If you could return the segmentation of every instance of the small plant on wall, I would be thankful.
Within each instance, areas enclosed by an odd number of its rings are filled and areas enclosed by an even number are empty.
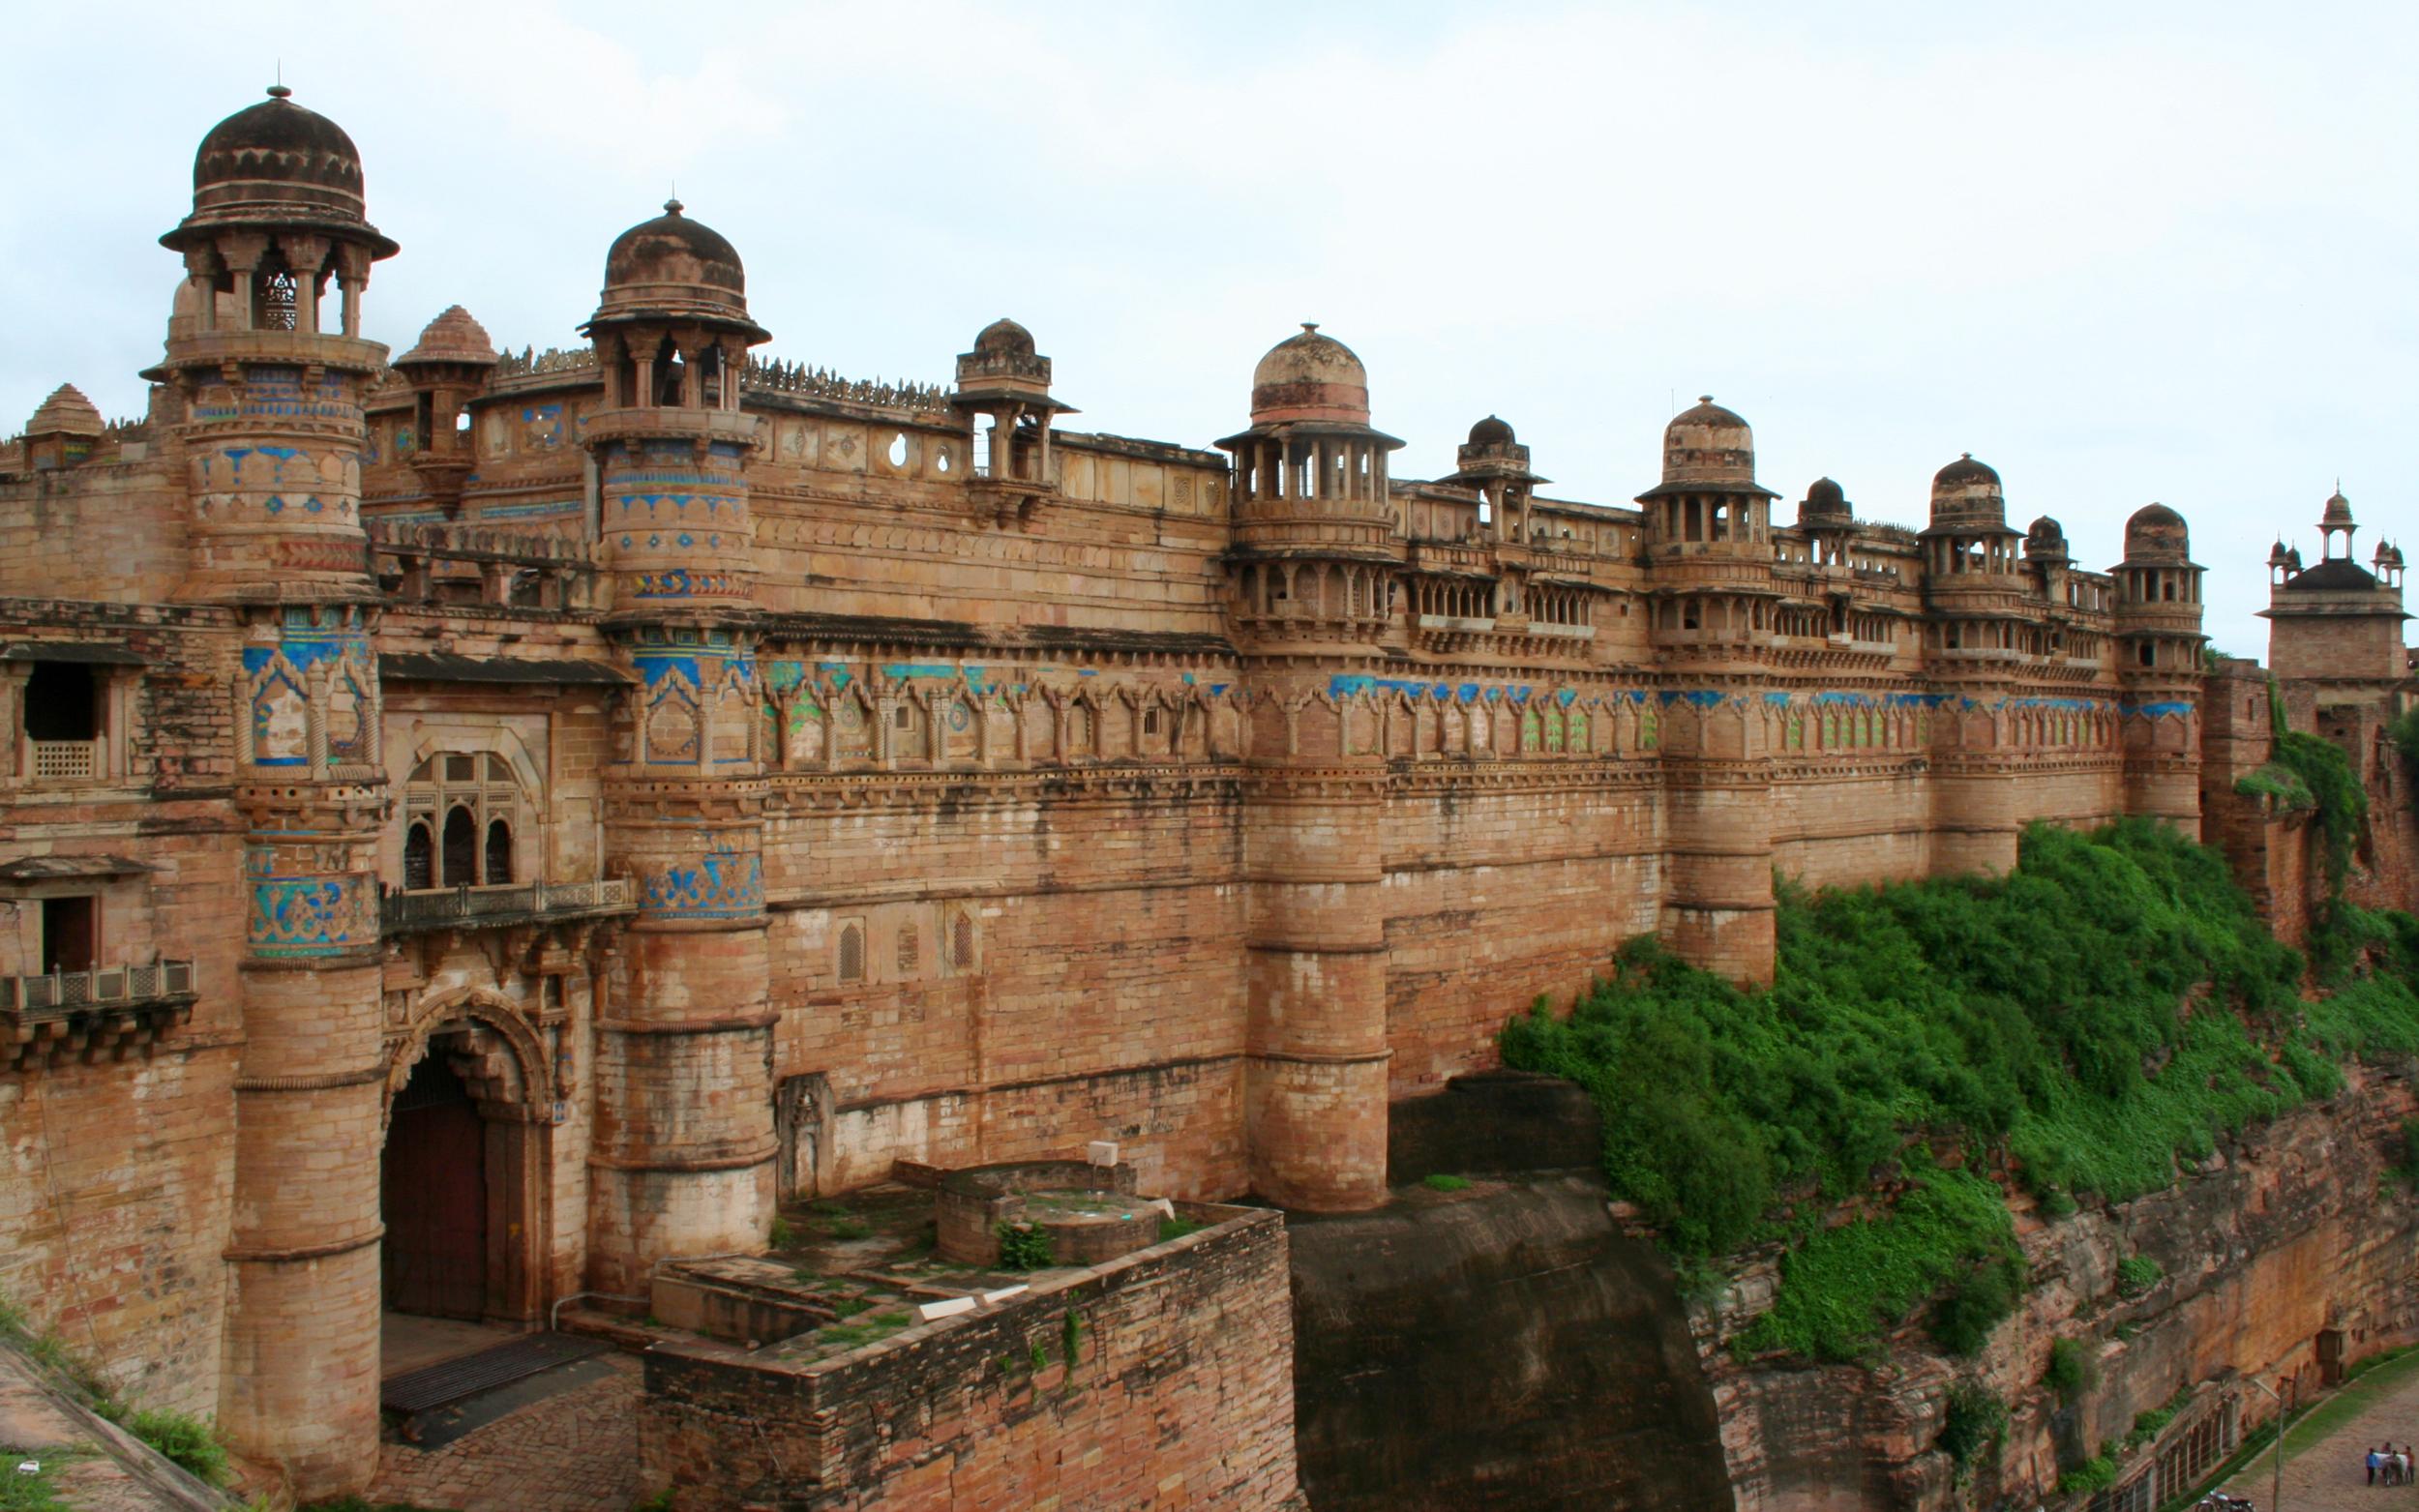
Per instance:
[[[1001,1222],[997,1229],[1000,1268],[1011,1270],[1026,1271],[1045,1268],[1055,1263],[1053,1245],[1048,1233],[1036,1227]]]

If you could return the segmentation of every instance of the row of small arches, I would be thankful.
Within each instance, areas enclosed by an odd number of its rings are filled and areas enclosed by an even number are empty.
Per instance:
[[[467,807],[454,807],[445,815],[440,836],[427,819],[414,819],[407,825],[403,854],[403,886],[407,891],[459,886],[492,886],[511,883],[513,879],[513,838],[510,823],[500,816],[488,821],[483,841],[477,820]]]
[[[868,974],[868,938],[865,925],[852,920],[842,927],[837,941],[836,975],[841,983],[851,985],[864,984]],[[973,970],[976,959],[976,932],[971,912],[961,910],[952,915],[945,939],[946,963],[950,969],[961,972]],[[912,978],[923,969],[921,932],[912,921],[901,924],[894,933],[892,943],[896,978]]]

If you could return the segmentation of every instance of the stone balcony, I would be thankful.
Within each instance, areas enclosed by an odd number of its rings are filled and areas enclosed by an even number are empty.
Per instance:
[[[636,882],[627,877],[565,883],[540,882],[493,886],[384,892],[380,899],[382,934],[388,937],[432,932],[553,924],[634,913],[637,906]]]
[[[138,1050],[147,1052],[161,1032],[186,1020],[197,996],[194,964],[188,959],[157,961],[42,975],[0,976],[0,1051],[19,1072],[41,1065],[56,1066],[72,1054],[87,1065],[104,1058],[118,1062]]]

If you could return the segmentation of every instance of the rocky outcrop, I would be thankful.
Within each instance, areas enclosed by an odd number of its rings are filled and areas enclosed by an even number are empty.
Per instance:
[[[1480,1180],[1457,1193],[1405,1187],[1385,1209],[1359,1215],[1289,1218],[1295,1287],[1297,1449],[1303,1488],[1319,1512],[1584,1508],[1691,1512],[1731,1505],[1713,1406],[1667,1267],[1649,1242],[1623,1234],[1610,1218],[1601,1180],[1581,1172]]]
[[[2419,1338],[2419,1205],[2389,1169],[2402,1155],[2402,1123],[2414,1110],[2408,1072],[2360,1069],[2333,1102],[2303,1108],[2226,1141],[2170,1191],[2050,1220],[2029,1210],[2017,1214],[2033,1288],[1973,1361],[1942,1357],[1915,1319],[1899,1329],[1867,1366],[1814,1366],[1779,1358],[1733,1359],[1727,1343],[1770,1300],[1777,1258],[1759,1257],[1691,1320],[1719,1421],[1724,1455],[1741,1512],[1798,1512],[1853,1507],[1918,1512],[2043,1501],[2054,1506],[2060,1468],[2128,1437],[2138,1414],[2188,1396],[2195,1407],[2176,1426],[2222,1415],[2228,1436],[2268,1416],[2267,1397],[2240,1383],[2247,1377],[2309,1393],[2363,1355]],[[2011,1422],[2001,1447],[1963,1477],[1938,1446],[1951,1388],[1964,1381],[1984,1386],[2008,1405]],[[2054,1340],[2076,1339],[2094,1367],[2095,1384],[2064,1405],[2041,1382]],[[2157,1262],[2159,1275],[2129,1295],[2118,1267],[2133,1256]],[[2120,1483],[2164,1448],[2164,1438],[2122,1459]]]

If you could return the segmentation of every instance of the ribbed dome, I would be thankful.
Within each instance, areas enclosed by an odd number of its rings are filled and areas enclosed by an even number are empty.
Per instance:
[[[975,353],[988,357],[1032,357],[1037,350],[1034,339],[1029,330],[1013,319],[1002,317],[987,326],[977,335],[973,348]]]
[[[1319,333],[1315,322],[1303,322],[1301,333],[1277,343],[1258,362],[1253,378],[1251,412],[1254,425],[1290,421],[1321,421],[1365,426],[1369,415],[1366,371],[1357,356],[1341,342]]]
[[[2288,560],[2285,547],[2280,538],[2275,542],[2266,564],[2272,568],[2284,567]]]
[[[483,366],[495,364],[497,357],[488,334],[463,307],[455,304],[426,325],[413,347],[394,361],[398,367],[417,363],[453,363]]]
[[[1470,428],[1467,443],[1472,446],[1491,446],[1512,443],[1515,439],[1514,428],[1491,414]]]
[[[1932,483],[1929,530],[2005,530],[2005,501],[2000,478],[1995,470],[1967,454],[1938,470]]]
[[[63,384],[48,397],[30,418],[24,430],[28,435],[64,434],[98,437],[104,430],[103,417],[92,401],[72,384]]]
[[[2065,538],[2061,522],[2051,517],[2044,516],[2036,519],[2027,529],[2027,542],[2055,542],[2063,544]]]
[[[2321,529],[2344,528],[2352,528],[2355,523],[2348,499],[2343,493],[2340,489],[2325,501],[2321,523]]]
[[[664,215],[633,226],[619,235],[610,248],[600,307],[590,321],[618,317],[669,316],[741,326],[762,336],[747,313],[743,264],[733,246],[714,229],[686,217],[680,200],[667,200]]]
[[[292,103],[289,90],[278,85],[269,89],[270,98],[224,118],[203,138],[193,165],[196,213],[243,202],[265,201],[318,206],[359,220],[365,212],[364,177],[358,151],[348,134],[332,120]]]

